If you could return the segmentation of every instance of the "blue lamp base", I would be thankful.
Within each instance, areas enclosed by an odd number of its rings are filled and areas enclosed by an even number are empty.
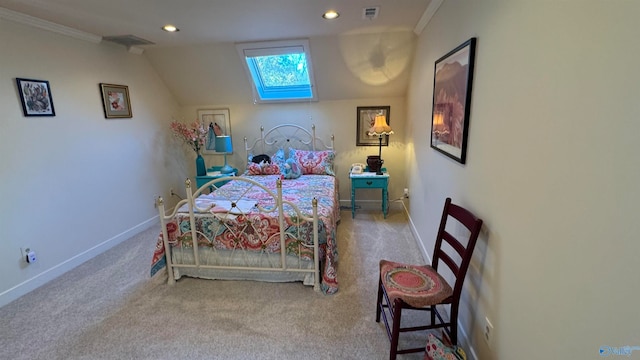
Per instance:
[[[225,162],[223,166],[220,170],[221,173],[224,174],[228,174],[233,172],[235,170],[230,166],[228,165],[227,160],[227,156],[225,153],[224,158]]]

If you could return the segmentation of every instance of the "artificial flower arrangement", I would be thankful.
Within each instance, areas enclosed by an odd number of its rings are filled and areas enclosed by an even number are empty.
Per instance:
[[[204,127],[200,121],[196,120],[193,123],[189,124],[173,121],[170,125],[175,137],[181,140],[186,144],[190,146],[197,154],[200,154],[200,150],[204,147],[205,143],[208,133],[208,129]]]

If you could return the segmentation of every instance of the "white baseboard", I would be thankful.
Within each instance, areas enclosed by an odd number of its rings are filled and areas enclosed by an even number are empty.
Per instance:
[[[469,360],[478,360],[478,358],[474,349],[470,342],[466,333],[459,320],[458,323],[458,332],[459,336],[460,344],[467,354]]]
[[[1,293],[0,294],[0,307],[5,305],[34,290],[59,276],[115,246],[152,226],[159,220],[159,216],[155,216],[101,243],[63,262],[48,269],[25,281]]]
[[[381,200],[358,200],[356,205],[357,209],[376,210],[381,210]],[[389,209],[404,209],[405,213],[407,213],[406,207],[403,201],[391,200],[389,202]],[[346,208],[351,209],[351,200],[340,200],[339,203],[342,209]]]

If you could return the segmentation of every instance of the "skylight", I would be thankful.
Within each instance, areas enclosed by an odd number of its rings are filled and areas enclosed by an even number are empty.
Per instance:
[[[242,43],[236,45],[238,52],[243,60],[244,67],[252,83],[255,100],[260,103],[275,102],[316,101],[317,96],[314,90],[314,81],[308,40],[289,40],[287,41],[278,41],[251,43]]]

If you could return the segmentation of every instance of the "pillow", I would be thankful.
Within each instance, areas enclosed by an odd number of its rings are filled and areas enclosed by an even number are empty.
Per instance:
[[[276,153],[271,156],[271,162],[276,165],[280,168],[280,173],[283,173],[284,168],[285,164],[285,154],[284,149],[280,148],[276,151]]]
[[[252,162],[247,164],[247,170],[244,175],[272,175],[281,174],[280,169],[277,165],[263,162],[258,164]]]
[[[299,178],[302,174],[301,169],[295,159],[291,158],[287,159],[284,166],[282,167],[281,172],[283,175],[284,179],[295,179]]]
[[[427,342],[425,350],[425,360],[466,360],[467,358],[465,352],[459,347],[450,347],[445,345],[440,339],[433,335],[434,334],[429,333]]]
[[[265,175],[274,175],[281,174],[280,167],[275,164],[264,164],[262,167],[262,174]]]
[[[335,176],[334,165],[335,153],[329,150],[321,151],[295,150],[297,149],[289,148],[289,157],[297,162],[301,169],[303,174],[326,175],[330,175]]]
[[[258,164],[251,162],[250,161],[247,165],[247,169],[246,170],[245,175],[261,175],[262,171],[262,167]]]

